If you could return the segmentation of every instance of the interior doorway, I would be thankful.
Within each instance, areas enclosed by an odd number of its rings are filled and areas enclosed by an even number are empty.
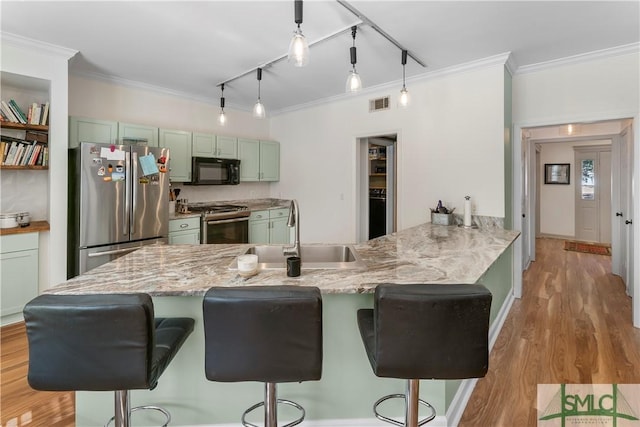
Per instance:
[[[520,248],[523,252],[517,254],[522,262],[515,271],[517,276],[528,266],[528,262],[534,260],[536,236],[545,235],[545,221],[539,215],[547,209],[556,209],[552,212],[559,218],[566,218],[567,212],[540,198],[545,163],[571,163],[573,184],[579,184],[575,191],[581,191],[581,177],[577,173],[579,168],[573,154],[565,161],[547,162],[539,150],[556,145],[560,142],[577,141],[584,145],[601,145],[606,141],[610,148],[610,172],[605,172],[609,181],[602,184],[611,187],[611,200],[603,203],[608,212],[600,217],[600,225],[604,221],[610,224],[612,257],[612,273],[621,276],[626,285],[628,295],[632,297],[638,286],[634,263],[634,251],[637,249],[631,224],[634,217],[634,207],[637,203],[631,190],[634,178],[634,119],[628,118],[575,124],[559,124],[530,127],[516,127],[519,136],[516,141],[518,156],[514,157],[515,165],[523,175],[516,174],[516,180],[523,185],[520,191],[516,191],[514,200],[521,200],[514,207],[514,218],[520,218],[524,244]],[[634,325],[640,328],[640,304],[634,300]],[[522,293],[522,281],[514,278],[514,296],[519,297]],[[567,237],[576,232],[566,232],[552,237]],[[604,154],[604,162],[609,162],[609,154]],[[570,197],[573,205],[574,195]],[[559,188],[561,186],[546,186]]]
[[[611,244],[611,231],[612,227],[611,218],[612,207],[611,188],[612,179],[611,156],[611,146],[587,146],[585,147],[574,147],[575,159],[575,239],[581,241],[594,242],[606,244]]]
[[[386,134],[360,138],[358,138],[358,154],[359,160],[358,185],[359,199],[358,217],[360,223],[358,227],[358,241],[361,242],[395,232],[397,228],[397,134]]]

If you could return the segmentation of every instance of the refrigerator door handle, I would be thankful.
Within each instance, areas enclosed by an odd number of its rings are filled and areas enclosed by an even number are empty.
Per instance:
[[[91,253],[87,255],[87,256],[91,258],[94,257],[98,257],[108,255],[119,254],[131,252],[136,250],[140,248],[134,247],[132,248],[118,249],[114,250],[98,252]]]
[[[135,232],[135,223],[137,207],[137,202],[138,172],[138,153],[134,151],[131,152],[132,160],[132,165],[130,170],[133,175],[133,181],[131,186],[132,190],[132,205],[131,218],[132,218],[130,230],[132,236]]]
[[[131,169],[131,161],[130,157],[131,155],[128,150],[125,155],[125,200],[123,214],[124,219],[123,224],[123,235],[129,235],[130,220],[131,216],[130,217],[131,186],[131,177],[129,172]]]

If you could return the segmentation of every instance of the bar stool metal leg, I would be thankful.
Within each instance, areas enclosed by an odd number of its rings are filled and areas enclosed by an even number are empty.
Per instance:
[[[269,382],[265,384],[265,396],[264,400],[265,408],[265,413],[264,417],[265,427],[277,427],[277,397],[276,384]]]
[[[149,405],[137,406],[133,408],[130,407],[130,390],[121,390],[119,391],[115,391],[115,415],[107,421],[104,427],[108,427],[113,421],[115,427],[131,427],[131,414],[136,411],[141,410],[153,410],[161,413],[165,416],[165,420],[161,427],[167,427],[171,420],[171,414],[165,409],[159,406]]]
[[[130,427],[130,412],[129,390],[116,390],[115,393],[115,427]],[[106,426],[108,426],[111,421],[110,419]]]
[[[248,427],[260,427],[252,423],[246,421],[246,416],[254,410],[262,406],[265,406],[264,421],[264,427],[277,427],[277,404],[285,404],[293,407],[297,409],[301,412],[301,416],[297,419],[281,427],[292,427],[301,423],[304,419],[306,415],[306,412],[302,406],[295,402],[284,399],[277,399],[277,392],[276,387],[277,383],[265,383],[265,398],[263,402],[257,403],[246,410],[242,415],[241,421],[243,426]]]
[[[401,427],[419,427],[429,422],[435,418],[436,414],[435,409],[427,402],[419,398],[419,379],[411,379],[407,381],[406,394],[392,394],[384,396],[376,401],[373,406],[374,413],[377,418],[388,423]],[[378,412],[378,406],[387,400],[395,398],[401,398],[405,400],[405,418],[403,422],[397,420],[383,415]],[[425,418],[419,421],[419,404],[429,408],[430,412]]]

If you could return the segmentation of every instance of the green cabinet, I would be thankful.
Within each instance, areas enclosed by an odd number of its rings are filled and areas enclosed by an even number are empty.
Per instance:
[[[105,143],[111,144],[136,145],[145,145],[153,147],[158,147],[158,142],[159,136],[157,127],[102,120],[97,119],[71,116],[69,123],[69,148],[75,148],[82,142]]]
[[[22,312],[25,304],[38,295],[38,243],[39,237],[38,233],[20,233],[0,236],[0,274],[1,292],[0,299],[1,325],[23,321]]]
[[[191,217],[189,218],[177,218],[169,221],[169,244],[191,244],[200,245],[200,217]]]
[[[272,141],[261,141],[252,139],[238,138],[238,157],[241,161],[240,168],[240,181],[279,181],[280,161],[280,146],[278,142]]]
[[[118,144],[118,122],[71,116],[69,123],[69,148],[73,148],[78,147],[81,142],[105,143],[114,144]]]
[[[151,147],[159,147],[159,132],[157,127],[148,126],[118,122],[118,142],[125,145],[145,145]]]
[[[220,136],[204,133],[193,133],[192,152],[192,156],[197,157],[224,158],[229,158],[234,159],[238,157],[237,137]]]
[[[253,211],[249,219],[249,243],[260,244],[286,244],[290,243],[290,229],[287,225],[289,208],[282,208],[280,209]]]
[[[178,130],[159,129],[159,146],[165,148],[169,148],[169,177],[171,182],[187,182],[191,181],[191,164],[192,136],[191,132]]]

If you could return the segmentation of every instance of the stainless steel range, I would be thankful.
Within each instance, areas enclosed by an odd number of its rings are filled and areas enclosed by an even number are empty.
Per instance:
[[[200,203],[190,203],[187,208],[193,212],[197,212],[201,213],[201,244],[238,243],[248,243],[248,221],[250,214],[247,206],[226,204]]]

